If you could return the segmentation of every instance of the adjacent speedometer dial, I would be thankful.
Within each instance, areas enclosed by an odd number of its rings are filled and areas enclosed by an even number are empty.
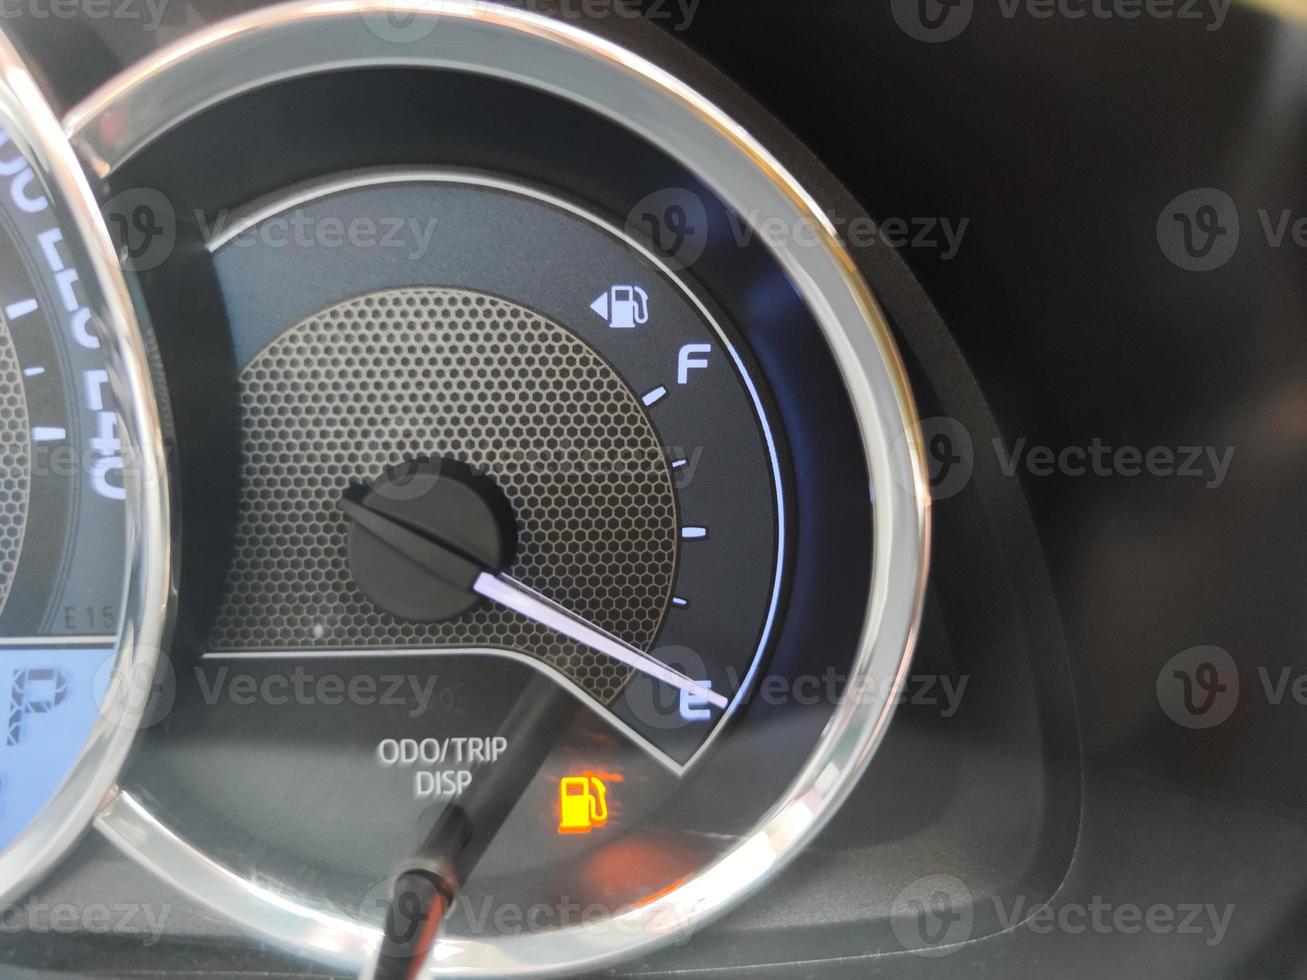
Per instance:
[[[0,692],[7,720],[0,738],[0,896],[26,885],[74,839],[109,790],[133,736],[143,703],[136,695],[150,690],[166,597],[166,505],[159,469],[159,437],[140,346],[108,237],[80,170],[39,92],[6,44],[0,46],[0,260]]]

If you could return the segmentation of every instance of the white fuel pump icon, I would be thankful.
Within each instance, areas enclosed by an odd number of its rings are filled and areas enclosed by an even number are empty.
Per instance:
[[[630,285],[615,285],[602,294],[592,303],[590,308],[614,329],[630,329],[649,321],[649,305],[647,292],[638,286]]]

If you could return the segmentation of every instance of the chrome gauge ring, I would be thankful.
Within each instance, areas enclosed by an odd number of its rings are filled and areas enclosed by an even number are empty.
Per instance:
[[[0,748],[0,901],[18,897],[74,843],[111,791],[149,705],[169,595],[169,521],[160,427],[144,346],[111,242],[87,181],[43,95],[10,43],[0,38],[0,512],[0,689],[6,722]]]
[[[336,966],[370,972],[394,940],[395,873],[436,881],[451,916],[421,962],[422,976],[555,974],[582,971],[683,936],[758,887],[813,837],[862,773],[887,726],[912,652],[926,578],[930,515],[913,402],[886,320],[818,205],[757,139],[696,91],[629,49],[549,18],[490,4],[345,2],[284,4],[213,26],[129,69],[67,115],[67,135],[117,199],[166,201],[177,236],[193,236],[140,280],[170,373],[205,326],[180,341],[177,303],[164,274],[221,298],[208,365],[236,395],[178,422],[182,443],[227,447],[196,459],[180,490],[226,500],[232,532],[186,560],[213,567],[214,603],[196,622],[169,734],[150,733],[151,767],[138,767],[97,823],[102,833],[178,888],[281,946]],[[434,677],[435,696],[405,712],[333,714],[324,704],[223,702],[233,670],[267,693],[310,670]],[[486,927],[481,908],[560,908],[564,902],[603,912],[524,929]],[[434,846],[401,866],[403,841],[438,841],[462,812],[481,862],[469,870]],[[201,144],[220,146],[242,165],[201,189],[186,162]],[[817,705],[766,694],[829,671],[843,679],[838,694]],[[510,781],[525,770],[489,841],[477,838],[479,797]],[[241,120],[279,119],[277,147],[241,143]],[[240,739],[242,753],[190,752],[217,734]],[[420,119],[388,124],[397,91]],[[248,845],[239,866],[220,857],[236,839]],[[385,252],[388,226],[408,248]]]

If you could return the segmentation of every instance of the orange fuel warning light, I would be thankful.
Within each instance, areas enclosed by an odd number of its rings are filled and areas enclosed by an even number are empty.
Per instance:
[[[560,821],[558,829],[559,834],[587,833],[606,824],[608,819],[607,787],[604,781],[596,776],[582,775],[561,778],[559,791],[560,807]]]

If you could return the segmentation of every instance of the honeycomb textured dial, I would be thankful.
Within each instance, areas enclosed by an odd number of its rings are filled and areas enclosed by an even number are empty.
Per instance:
[[[568,330],[517,304],[463,289],[416,288],[384,291],[349,300],[297,324],[258,355],[241,374],[244,465],[241,513],[226,600],[212,639],[212,650],[492,647],[520,652],[548,662],[605,704],[617,696],[628,678],[629,669],[503,609],[482,606],[450,622],[423,624],[400,621],[374,606],[354,584],[346,564],[347,523],[337,507],[342,490],[414,455],[446,456],[471,465],[500,483],[517,514],[521,538],[512,576],[642,649],[653,642],[669,604],[677,563],[678,533],[675,491],[665,451],[640,402],[603,358]]]
[[[0,612],[4,609],[17,567],[25,534],[30,483],[30,450],[28,417],[21,370],[7,325],[0,323]]]

